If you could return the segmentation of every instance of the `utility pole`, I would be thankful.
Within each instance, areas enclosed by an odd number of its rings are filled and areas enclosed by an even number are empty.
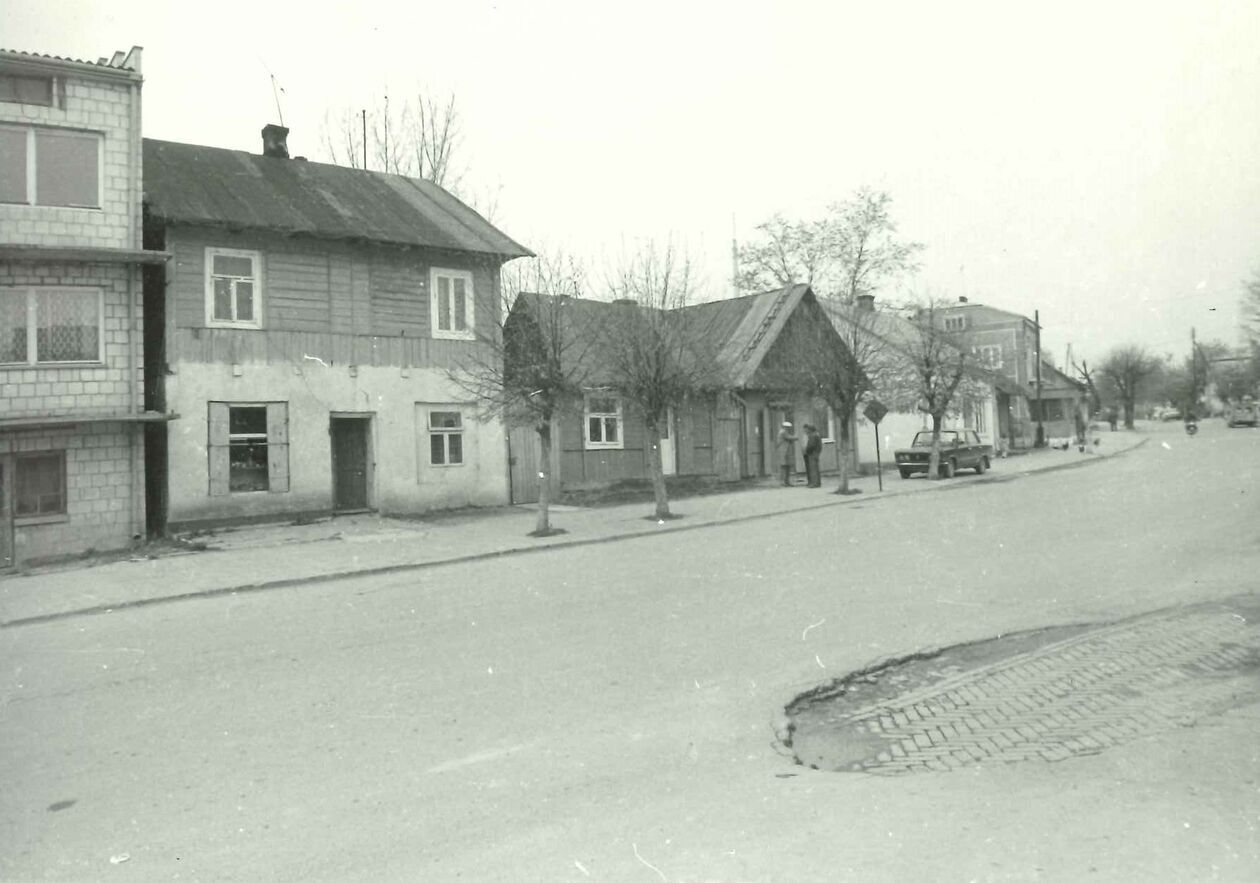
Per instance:
[[[1196,340],[1196,330],[1193,326],[1190,331],[1191,347],[1191,384],[1189,400],[1184,413],[1187,419],[1191,418],[1198,398],[1198,350]]]
[[[1034,446],[1038,448],[1045,446],[1045,435],[1043,421],[1042,385],[1040,333],[1039,310],[1035,310],[1034,316],[1035,332],[1036,380],[1037,424]]]
[[[366,113],[366,109],[361,109],[362,125],[362,137],[363,159],[363,169],[368,170],[367,157],[367,136]]]

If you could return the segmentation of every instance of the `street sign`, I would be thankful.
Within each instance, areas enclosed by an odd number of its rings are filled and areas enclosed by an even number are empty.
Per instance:
[[[881,403],[877,400],[872,399],[866,406],[863,411],[863,415],[871,422],[878,425],[886,414],[888,409]]]

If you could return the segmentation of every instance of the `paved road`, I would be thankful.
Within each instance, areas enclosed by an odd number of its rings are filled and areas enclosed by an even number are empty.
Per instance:
[[[813,772],[774,752],[771,722],[792,696],[873,659],[1033,627],[1104,620],[1255,591],[1260,570],[1259,433],[1208,427],[1194,440],[1172,431],[1129,456],[1095,467],[988,484],[958,479],[956,489],[682,534],[234,598],[216,598],[11,630],[1,634],[0,879],[399,880],[1122,880],[1251,879],[1260,861],[1260,713],[1250,704],[1208,716],[1197,726],[1139,734],[1123,748],[1051,764],[978,765],[939,775],[891,776]]]

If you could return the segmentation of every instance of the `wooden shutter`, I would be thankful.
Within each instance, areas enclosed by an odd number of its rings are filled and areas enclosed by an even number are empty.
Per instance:
[[[268,460],[269,482],[269,490],[274,493],[285,493],[290,490],[288,448],[287,403],[267,403]]]
[[[229,408],[226,403],[210,402],[208,406],[209,431],[208,440],[209,495],[214,496],[227,495],[229,491]]]

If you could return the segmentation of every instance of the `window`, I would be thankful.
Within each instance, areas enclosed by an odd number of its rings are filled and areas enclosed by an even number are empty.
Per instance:
[[[585,448],[590,449],[623,449],[621,429],[622,417],[620,400],[617,396],[599,395],[587,396],[585,410],[585,425],[586,429]]]
[[[1000,369],[1002,366],[1002,349],[1000,345],[981,345],[973,348],[973,352],[981,366],[992,369]]]
[[[55,86],[56,81],[54,77],[10,74],[1,74],[0,79],[0,102],[46,106],[54,106],[57,90]]]
[[[233,403],[209,402],[209,481],[210,495],[215,496],[237,493],[268,492],[287,492],[289,488],[288,463],[287,403]]]
[[[944,321],[945,330],[949,332],[956,332],[964,330],[966,326],[966,317],[961,316],[955,317],[946,317]]]
[[[101,205],[100,182],[100,160],[102,137],[96,133],[75,130],[34,127],[0,127],[0,202],[34,205],[85,208],[97,208]]]
[[[99,289],[31,287],[27,288],[0,288],[0,365],[34,365],[56,363],[98,363],[102,361],[103,294]]]
[[[474,315],[473,278],[470,272],[434,268],[431,272],[431,294],[433,335],[437,338],[458,339],[474,339]]]
[[[461,413],[457,411],[430,411],[428,426],[430,441],[430,464],[437,466],[454,466],[463,464],[463,431]]]
[[[208,326],[254,328],[261,328],[261,256],[259,252],[210,247],[206,251],[206,320]]]
[[[1066,419],[1062,399],[1043,399],[1041,403],[1041,417],[1038,419],[1038,403],[1035,399],[1029,401],[1029,408],[1031,419],[1046,422],[1057,421]]]
[[[34,518],[66,514],[66,460],[64,451],[21,454],[15,460],[14,515],[18,518]]]

